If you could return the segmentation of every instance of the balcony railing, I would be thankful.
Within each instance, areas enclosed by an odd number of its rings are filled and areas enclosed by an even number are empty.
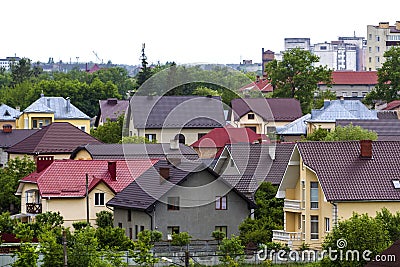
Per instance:
[[[42,204],[40,203],[26,203],[26,212],[29,213],[34,214],[38,214],[42,213]]]
[[[280,241],[287,241],[302,240],[302,232],[287,232],[283,230],[273,230],[273,240]]]
[[[284,202],[284,208],[291,209],[300,210],[301,208],[301,201],[299,200],[293,200],[285,199]]]

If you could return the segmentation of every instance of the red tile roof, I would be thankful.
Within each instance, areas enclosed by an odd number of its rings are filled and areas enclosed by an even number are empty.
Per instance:
[[[335,85],[362,85],[366,84],[371,85],[376,85],[378,82],[377,71],[333,71],[332,74],[332,84]],[[320,84],[325,84],[321,82]]]
[[[243,143],[252,143],[260,138],[260,135],[255,133],[253,130],[246,128],[237,128],[230,126],[226,126],[222,128],[216,128],[212,130],[207,134],[191,145],[193,147],[210,147],[221,148],[228,144]],[[264,140],[268,140],[268,144],[270,142],[264,134],[262,138]]]
[[[50,153],[53,154],[71,153],[79,146],[90,144],[102,144],[102,142],[67,122],[54,122],[38,131],[7,149],[7,153],[24,154]]]
[[[382,110],[392,110],[398,108],[400,105],[400,100],[396,100],[389,102],[385,108]]]
[[[273,92],[273,88],[272,85],[269,80],[265,79],[260,79],[260,80],[250,83],[246,85],[239,89],[239,91],[250,91],[254,89],[257,89],[264,93]]]
[[[32,183],[36,183],[38,187],[41,197],[84,197],[86,188],[86,174],[88,174],[89,191],[101,182],[105,183],[112,191],[116,193],[121,191],[144,172],[154,165],[158,160],[150,159],[137,159],[133,160],[116,160],[116,180],[112,179],[108,170],[108,160],[56,160],[48,167],[40,173],[35,172],[22,179],[21,182]]]

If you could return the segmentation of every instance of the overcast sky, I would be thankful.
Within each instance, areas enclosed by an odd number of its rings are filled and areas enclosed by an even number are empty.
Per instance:
[[[342,0],[330,1],[299,0],[261,1],[250,0],[242,1],[212,0],[190,1],[164,0],[148,1],[125,0],[0,0],[1,29],[0,58],[11,56],[27,57],[34,61],[46,62],[50,56],[56,61],[73,62],[99,62],[94,53],[106,63],[110,59],[113,63],[135,65],[140,63],[140,52],[142,43],[146,43],[146,54],[150,63],[174,61],[180,64],[189,63],[216,63],[220,64],[237,63],[244,59],[249,59],[260,63],[262,47],[279,53],[284,47],[284,38],[299,37],[311,38],[311,44],[327,41],[337,40],[338,36],[355,36],[366,37],[367,25],[376,25],[380,22],[389,22],[392,26],[400,17],[398,1],[375,2]]]

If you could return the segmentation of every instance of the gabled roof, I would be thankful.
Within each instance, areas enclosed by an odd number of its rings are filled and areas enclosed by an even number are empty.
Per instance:
[[[237,120],[245,115],[250,112],[253,112],[257,114],[267,121],[292,121],[297,119],[302,116],[302,112],[301,108],[300,103],[297,99],[291,98],[238,98],[231,101],[232,112],[234,112],[234,119]]]
[[[21,183],[36,183],[38,187],[41,197],[84,197],[86,188],[86,173],[88,176],[89,192],[100,183],[104,183],[115,193],[119,192],[144,172],[154,165],[159,160],[141,159],[133,160],[120,160],[116,161],[116,179],[112,179],[108,170],[108,160],[56,160],[49,166],[40,173],[35,172],[27,176],[20,181],[20,187],[18,192],[21,193]]]
[[[198,159],[198,154],[194,149],[183,144],[179,144],[179,149],[171,149],[169,143],[158,143],[156,144],[89,144],[82,146],[76,148],[72,153],[70,158],[74,159],[79,152],[83,150],[87,151],[91,155],[92,159],[120,159],[143,158],[165,158],[169,156],[178,157],[183,157],[189,159]]]
[[[400,266],[400,240],[397,240],[389,247],[379,254],[380,256],[379,258],[383,260],[381,261],[375,261],[373,260],[369,262],[364,266],[367,267],[396,267]],[[387,259],[384,262],[383,259]]]
[[[21,154],[40,154],[45,153],[58,154],[71,153],[79,146],[90,144],[101,144],[102,142],[67,122],[55,122],[44,127],[23,140],[10,147],[7,151],[8,153]]]
[[[208,172],[214,176],[216,180],[219,176],[209,168],[205,168],[201,161],[182,161],[177,165],[173,165],[163,160],[159,160],[154,166],[154,168],[149,169],[136,179],[107,203],[107,206],[140,210],[152,210],[155,203],[161,198],[170,190],[176,186],[181,184],[185,181],[190,178],[192,174],[203,172]],[[163,181],[159,173],[161,168],[169,168],[169,176],[168,181]],[[237,189],[231,188],[252,206],[256,206],[253,202],[236,190]],[[222,179],[219,179],[219,181],[226,182]]]
[[[0,121],[15,121],[15,120],[21,113],[21,112],[5,104],[0,104]]]
[[[1,130],[0,131],[0,147],[3,148],[8,148],[23,140],[34,133],[38,131],[37,129],[12,129],[12,131],[10,132],[5,132]]]
[[[365,129],[373,131],[377,133],[379,141],[400,141],[400,120],[394,120],[390,119],[386,120],[380,120],[337,120],[335,125],[346,126],[350,124],[355,126],[359,126]]]
[[[227,145],[225,149],[233,160],[239,172],[237,175],[230,175],[222,174],[221,176],[234,187],[245,194],[253,194],[257,189],[261,182],[270,182],[275,185],[279,184],[285,171],[294,147],[294,143],[277,143],[275,144],[239,144]]]
[[[42,93],[41,97],[34,102],[23,111],[23,113],[54,113],[54,119],[90,119],[90,117],[85,114],[77,108],[71,103],[69,99],[67,100],[62,97],[45,97]]]
[[[382,110],[391,110],[396,109],[400,107],[400,100],[396,100],[389,102],[385,108]]]
[[[317,110],[313,109],[311,112],[311,118],[306,121],[313,122],[334,122],[338,119],[355,119],[376,120],[378,119],[376,110],[369,110],[361,101],[357,100],[332,100],[324,102],[324,107]]]
[[[310,119],[311,118],[311,114],[307,114],[297,119],[296,120],[285,125],[284,126],[276,127],[276,133],[280,135],[306,135],[307,132],[307,128],[306,121]]]
[[[378,201],[400,201],[400,190],[394,187],[393,180],[399,180],[400,174],[400,152],[400,142],[390,141],[372,141],[372,159],[364,159],[360,157],[360,141],[340,141],[338,142],[300,142],[296,144],[305,165],[316,173],[323,192],[327,201],[367,201],[371,200]]]
[[[106,119],[110,119],[112,121],[116,121],[117,119],[120,115],[124,115],[129,105],[129,100],[125,99],[119,100],[115,98],[110,98],[106,100],[99,100],[99,114],[96,118],[95,126],[96,125],[97,127],[100,119],[101,119],[106,122]]]
[[[245,143],[252,143],[259,140],[261,138],[266,141],[271,142],[265,135],[261,136],[257,134],[252,130],[248,128],[237,128],[228,125],[222,128],[216,128],[212,130],[208,133],[192,144],[191,147],[202,147],[223,148],[226,144]]]
[[[261,91],[263,93],[273,92],[273,87],[269,80],[265,79],[259,79],[259,80],[248,84],[240,88],[239,91],[243,92],[246,91],[251,91],[256,89]]]
[[[210,97],[196,96],[135,96],[131,98],[130,105],[130,111],[132,115],[134,126],[137,129],[151,128],[155,129],[166,128],[211,128],[222,127],[226,124],[223,111],[223,107],[221,97],[217,96]]]
[[[332,74],[332,85],[375,85],[379,82],[378,81],[377,71],[333,71]],[[325,84],[321,82],[320,84]]]

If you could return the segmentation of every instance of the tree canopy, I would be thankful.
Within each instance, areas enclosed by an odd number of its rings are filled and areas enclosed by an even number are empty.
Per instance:
[[[295,98],[299,100],[304,114],[309,113],[313,106],[314,93],[318,90],[317,86],[319,82],[323,82],[330,86],[331,84],[331,76],[332,70],[328,69],[327,66],[314,66],[314,63],[319,62],[319,57],[306,50],[296,48],[284,52],[282,61],[274,60],[266,64],[265,70],[270,81],[274,89],[273,93],[273,97]]]
[[[335,129],[329,132],[327,129],[319,128],[313,131],[313,133],[307,136],[303,141],[339,141],[362,140],[377,140],[378,137],[376,132],[366,129],[365,129],[360,126],[355,126],[352,124],[344,126],[337,125]]]

